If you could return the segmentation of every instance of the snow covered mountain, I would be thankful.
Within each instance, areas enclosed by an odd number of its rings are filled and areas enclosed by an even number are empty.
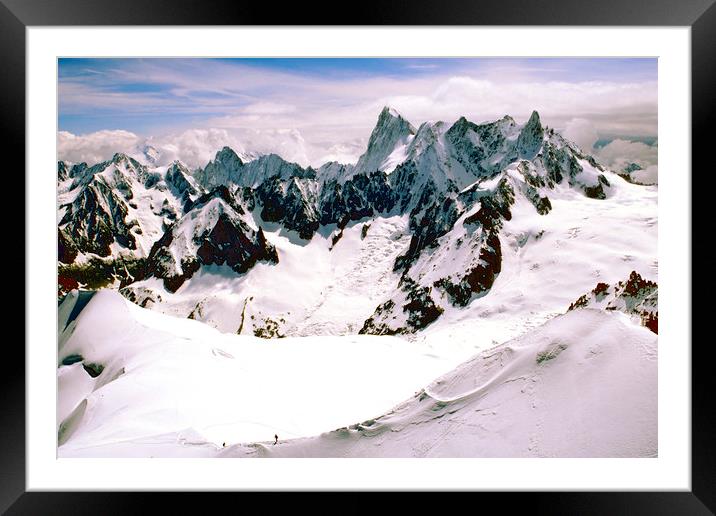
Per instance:
[[[146,165],[120,153],[96,165],[58,162],[58,443],[60,456],[331,457],[649,457],[657,455],[658,215],[658,187],[641,185],[610,170],[542,122],[536,111],[521,125],[508,116],[494,122],[425,122],[416,128],[393,109],[382,109],[365,151],[356,164],[327,163],[316,169],[291,163],[276,155],[241,155],[224,146],[205,167],[192,171],[180,162],[154,167],[152,148],[145,149]]]
[[[72,264],[77,258],[84,259],[91,255],[102,257],[117,256],[125,252],[135,256],[145,256],[153,244],[162,234],[184,211],[184,205],[196,197],[203,191],[186,167],[178,161],[167,167],[152,169],[123,154],[115,154],[111,160],[88,167],[85,163],[73,164],[58,162],[58,228],[60,235],[59,262]]]
[[[239,205],[226,187],[222,185],[185,206],[186,215],[170,227],[153,246],[147,259],[143,277],[134,280],[150,276],[163,279],[164,287],[170,292],[174,292],[203,265],[220,265],[225,264],[237,273],[244,273],[258,261],[279,262],[275,248],[267,242],[261,228],[254,229],[244,220],[245,210]]]
[[[550,128],[544,127],[535,111],[522,126],[510,117],[479,125],[462,118],[453,123],[425,122],[416,129],[391,107],[382,109],[365,151],[355,165],[329,163],[316,170],[285,161],[277,155],[240,156],[226,146],[203,168],[191,172],[179,161],[165,168],[147,166],[121,154],[94,166],[58,162],[60,295],[80,285],[120,287],[123,294],[139,304],[184,317],[193,316],[225,331],[268,336],[299,335],[307,332],[409,335],[423,330],[441,318],[471,307],[472,302],[487,295],[504,269],[506,246],[514,246],[506,227],[518,211],[520,222],[550,218],[555,203],[591,210],[593,202],[618,203],[626,197],[654,197],[653,191],[627,183]],[[268,286],[276,283],[296,286],[297,292],[280,292]],[[210,285],[218,283],[226,287],[219,296]],[[346,262],[361,266],[348,270]]]

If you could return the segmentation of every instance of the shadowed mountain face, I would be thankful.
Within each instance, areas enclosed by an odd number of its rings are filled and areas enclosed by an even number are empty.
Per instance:
[[[278,256],[274,247],[267,242],[261,228],[255,231],[241,218],[245,215],[244,209],[238,204],[225,186],[220,186],[188,205],[188,215],[171,226],[153,246],[147,259],[147,266],[144,274],[136,279],[143,279],[151,276],[162,279],[165,287],[169,292],[174,292],[203,265],[227,265],[238,274],[246,273],[258,260],[277,264]]]
[[[59,196],[58,261],[75,266],[100,256],[106,263],[128,256],[143,260],[141,271],[122,276],[123,292],[132,291],[132,283],[154,277],[162,280],[165,289],[173,294],[203,266],[226,265],[237,275],[246,274],[258,263],[277,264],[281,255],[263,234],[268,224],[293,234],[306,244],[322,229],[341,231],[352,222],[368,218],[408,216],[409,245],[394,259],[393,268],[400,278],[390,298],[381,303],[360,330],[364,333],[394,334],[418,331],[439,318],[443,310],[435,300],[438,292],[456,307],[463,307],[489,291],[503,264],[500,237],[503,221],[512,218],[511,207],[517,200],[526,199],[540,215],[548,215],[552,207],[549,196],[556,187],[570,188],[592,199],[606,199],[610,194],[610,183],[602,166],[551,129],[543,127],[536,111],[523,126],[508,116],[494,122],[475,124],[462,117],[451,125],[428,121],[416,129],[393,109],[386,108],[380,113],[366,150],[355,165],[329,163],[316,170],[291,163],[274,154],[249,159],[224,146],[205,167],[192,172],[179,161],[167,167],[148,167],[123,154],[93,166],[59,162],[57,174]],[[341,238],[337,232],[333,245]]]

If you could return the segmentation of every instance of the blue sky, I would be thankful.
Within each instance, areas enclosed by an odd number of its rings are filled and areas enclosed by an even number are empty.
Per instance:
[[[351,159],[364,143],[383,104],[393,106],[416,126],[424,121],[439,119],[451,122],[463,115],[477,122],[495,119],[509,113],[519,122],[537,108],[546,124],[564,130],[574,120],[587,120],[601,140],[619,137],[630,139],[657,137],[657,108],[656,104],[657,60],[649,58],[535,58],[345,59],[267,58],[256,59],[71,59],[58,60],[59,131],[71,135],[77,147],[81,137],[122,131],[143,139],[162,141],[194,131],[193,135],[214,134],[214,140],[224,134],[235,144],[262,152],[283,150],[299,162],[315,164],[328,157]]]

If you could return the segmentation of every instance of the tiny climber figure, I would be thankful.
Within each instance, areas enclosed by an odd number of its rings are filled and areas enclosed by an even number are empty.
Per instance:
[[[278,441],[278,436],[279,435],[275,434],[275,442],[272,444],[276,445]]]

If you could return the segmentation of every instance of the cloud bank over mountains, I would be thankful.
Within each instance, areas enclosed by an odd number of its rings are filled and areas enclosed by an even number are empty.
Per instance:
[[[640,166],[642,170],[633,171],[632,175],[637,181],[649,184],[658,182],[658,147],[656,143],[652,145],[639,141],[631,141],[620,138],[616,138],[610,141],[606,145],[598,146],[599,136],[594,126],[589,120],[578,118],[568,122],[563,132],[564,136],[578,145],[586,152],[592,154],[605,165],[618,172],[623,170],[627,166],[634,163]]]

